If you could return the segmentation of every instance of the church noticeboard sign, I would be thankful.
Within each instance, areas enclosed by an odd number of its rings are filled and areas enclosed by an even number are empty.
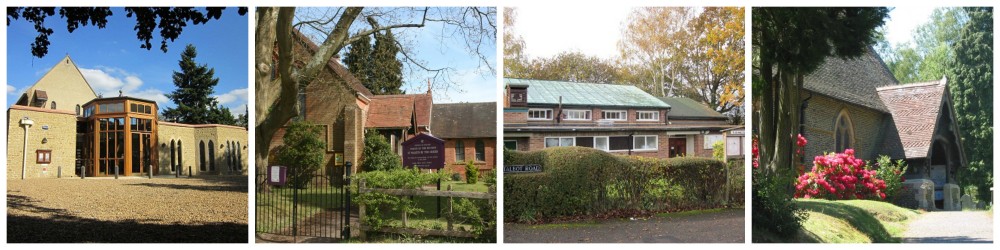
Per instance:
[[[422,169],[439,169],[444,167],[445,156],[444,155],[444,140],[422,133],[402,143],[403,149],[403,166],[409,168],[416,167]]]
[[[505,165],[504,168],[504,173],[530,173],[543,172],[543,168],[541,165],[537,164],[527,164],[525,165]]]
[[[279,186],[283,186],[286,182],[287,178],[286,179],[287,168],[284,166],[270,166],[267,170],[267,180],[268,184]]]

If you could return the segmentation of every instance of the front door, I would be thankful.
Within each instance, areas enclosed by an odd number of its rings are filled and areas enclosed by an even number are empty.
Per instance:
[[[143,175],[147,173],[151,167],[151,142],[150,140],[151,134],[145,133],[132,133],[131,162],[131,175]]]
[[[686,138],[669,138],[668,144],[669,146],[669,157],[674,158],[672,157],[677,157],[686,155]]]

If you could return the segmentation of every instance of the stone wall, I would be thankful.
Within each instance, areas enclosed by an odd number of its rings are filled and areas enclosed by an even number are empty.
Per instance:
[[[62,177],[76,177],[75,163],[76,155],[76,120],[75,112],[29,107],[14,105],[8,110],[7,129],[7,179],[20,179],[22,175],[22,162],[24,162],[25,129],[20,125],[20,121],[26,116],[35,123],[28,128],[27,149],[27,162],[24,166],[24,178],[55,178],[59,176],[60,166]],[[37,150],[51,150],[51,162],[47,164],[39,164],[36,158]]]
[[[841,111],[846,109],[853,124],[856,157],[868,160],[876,159],[877,155],[881,149],[882,127],[883,121],[888,115],[878,111],[847,103],[814,93],[808,102],[808,106],[805,112],[806,120],[805,130],[803,134],[809,142],[805,148],[805,159],[811,159],[815,156],[835,151],[834,131],[836,120]],[[803,100],[810,94],[803,94]]]
[[[159,174],[175,174],[170,168],[171,160],[170,148],[172,140],[178,146],[180,154],[180,163],[183,168],[181,174],[188,174],[190,170],[193,175],[206,174],[231,174],[235,173],[246,174],[249,167],[248,163],[250,158],[248,150],[248,133],[246,129],[239,127],[213,124],[207,125],[194,125],[163,122],[159,122],[157,137],[159,141]],[[237,164],[232,164],[227,157],[227,152],[232,152],[234,158],[239,158]],[[211,166],[214,162],[215,167],[213,172]],[[202,145],[204,145],[204,152],[202,152]]]

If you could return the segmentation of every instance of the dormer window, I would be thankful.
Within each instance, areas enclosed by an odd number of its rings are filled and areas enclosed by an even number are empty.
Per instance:
[[[564,110],[565,120],[591,120],[591,110]]]
[[[528,120],[552,120],[553,113],[553,109],[529,109],[528,112]]]
[[[606,111],[602,111],[602,119],[608,120],[623,121],[627,120],[627,112],[622,110],[604,110]]]
[[[637,114],[637,120],[640,121],[659,121],[659,114],[661,114],[657,111],[638,111]]]

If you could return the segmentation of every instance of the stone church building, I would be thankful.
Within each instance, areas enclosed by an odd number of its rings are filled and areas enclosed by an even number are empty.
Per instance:
[[[164,175],[185,174],[245,174],[248,167],[248,134],[246,128],[216,124],[184,124],[159,121],[159,105],[154,101],[127,96],[107,97],[98,96],[68,55],[55,65],[34,84],[21,94],[7,112],[7,179],[75,177],[83,176],[92,177]]]
[[[951,96],[947,88],[948,78],[929,82],[900,84],[895,78],[878,55],[870,51],[859,58],[847,60],[836,58],[830,58],[814,72],[804,78],[804,89],[801,93],[802,106],[800,110],[801,132],[809,141],[805,149],[805,161],[811,161],[812,157],[832,152],[841,152],[849,148],[854,149],[858,158],[873,162],[881,155],[886,155],[894,159],[904,159],[910,168],[905,175],[906,185],[910,187],[897,203],[913,208],[959,210],[959,188],[955,174],[967,165],[955,118]]]

